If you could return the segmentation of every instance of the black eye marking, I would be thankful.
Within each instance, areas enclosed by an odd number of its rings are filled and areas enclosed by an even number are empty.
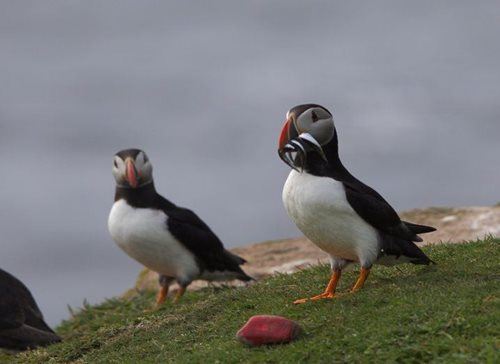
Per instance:
[[[312,118],[313,123],[317,121],[318,119],[319,121],[319,118],[315,112],[313,111],[311,112]]]
[[[116,159],[114,161],[114,165],[117,169],[118,167],[118,165]]]

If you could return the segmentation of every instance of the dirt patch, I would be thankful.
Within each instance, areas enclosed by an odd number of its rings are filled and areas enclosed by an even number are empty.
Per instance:
[[[455,243],[482,238],[487,235],[500,236],[500,205],[492,207],[474,207],[452,208],[434,207],[423,209],[415,209],[401,213],[402,219],[417,223],[436,227],[438,231],[420,236],[425,240],[421,245],[449,242]],[[277,273],[292,273],[307,266],[328,262],[327,255],[304,237],[257,243],[232,249],[230,250],[244,258],[249,262],[244,266],[245,271],[254,278],[259,279]],[[140,273],[135,287],[126,294],[133,294],[138,291],[151,290],[157,290],[158,286],[157,279],[157,274],[146,269]],[[197,289],[208,286],[206,282],[196,281],[191,285],[189,289]],[[238,286],[241,283],[233,283]]]

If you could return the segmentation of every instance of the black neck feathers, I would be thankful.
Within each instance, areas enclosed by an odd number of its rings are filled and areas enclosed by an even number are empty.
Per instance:
[[[174,204],[167,200],[157,193],[153,182],[136,188],[116,187],[115,196],[115,202],[121,199],[126,200],[128,204],[134,207],[139,208],[146,208],[167,209],[176,208],[175,204]]]
[[[333,138],[327,145],[323,147],[323,150],[328,161],[326,161],[317,153],[311,153],[307,154],[307,157],[305,171],[313,175],[324,177],[330,177],[339,180],[344,180],[352,178],[352,176],[343,165],[339,157],[338,150],[338,138],[336,130],[333,137]]]

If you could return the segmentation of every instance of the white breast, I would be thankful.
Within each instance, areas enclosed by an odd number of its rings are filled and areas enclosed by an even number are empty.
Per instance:
[[[131,257],[150,269],[161,274],[183,280],[192,280],[200,273],[193,254],[174,238],[168,230],[166,225],[167,217],[163,211],[154,209],[140,208],[131,207],[125,200],[120,200],[114,203],[109,216],[108,227],[110,234],[119,247]]]
[[[348,203],[344,188],[342,183],[331,178],[314,176],[305,172],[300,173],[292,169],[284,186],[283,193],[283,201],[288,214],[305,236],[323,250],[335,257],[371,264],[375,261],[379,250],[378,234],[376,230],[359,216]]]

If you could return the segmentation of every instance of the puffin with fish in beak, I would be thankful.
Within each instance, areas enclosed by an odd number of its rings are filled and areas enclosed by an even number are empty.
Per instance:
[[[280,135],[278,153],[281,159],[292,168],[284,186],[282,195],[285,208],[289,216],[308,239],[324,251],[329,254],[331,266],[331,278],[323,293],[309,298],[295,300],[296,305],[311,300],[329,299],[336,297],[336,288],[344,268],[353,263],[359,263],[361,267],[360,274],[351,291],[354,292],[362,288],[374,264],[391,265],[402,263],[407,263],[428,265],[432,262],[415,243],[423,240],[417,235],[434,231],[433,227],[415,224],[401,220],[397,213],[379,193],[356,178],[346,169],[339,158],[338,147],[338,137],[332,114],[325,107],[315,104],[302,104],[294,107],[287,112],[286,120]]]

